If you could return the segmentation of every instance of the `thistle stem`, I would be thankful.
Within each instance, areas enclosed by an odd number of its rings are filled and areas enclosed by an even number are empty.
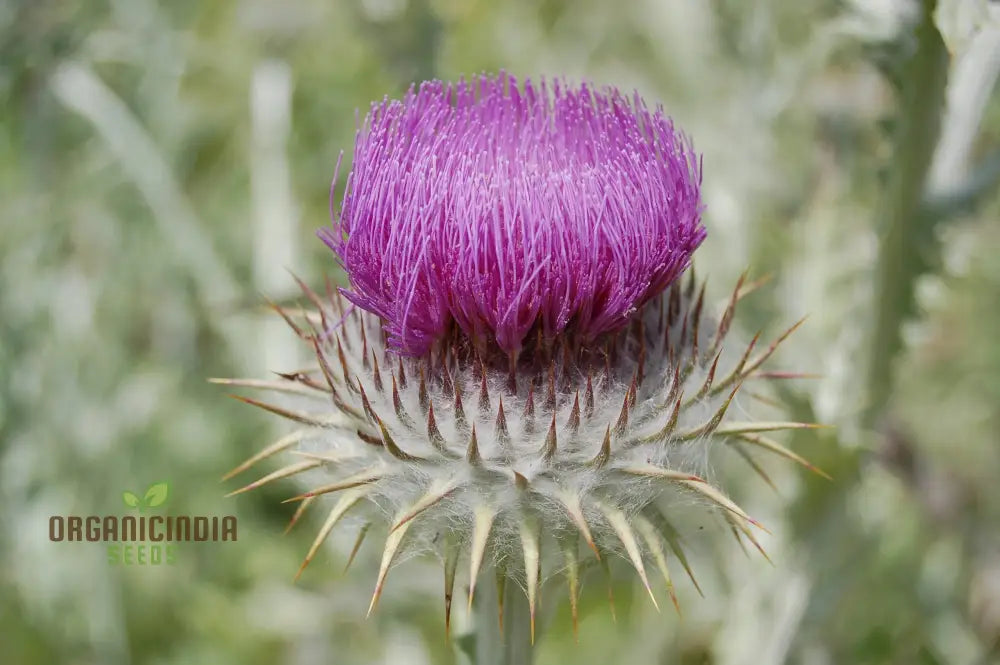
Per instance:
[[[921,244],[932,237],[932,222],[921,218],[921,209],[927,177],[940,131],[941,112],[944,103],[948,69],[948,53],[933,20],[935,0],[923,0],[920,19],[916,29],[916,51],[906,62],[902,75],[899,104],[900,114],[895,134],[892,167],[879,215],[883,227],[880,241],[876,278],[875,324],[873,333],[868,381],[868,408],[865,419],[870,426],[876,424],[889,399],[892,387],[892,365],[901,344],[901,325],[914,308],[914,283],[920,271]]]
[[[531,638],[529,605],[526,597],[522,590],[508,580],[503,598],[503,625],[501,630],[498,612],[498,590],[496,585],[484,575],[483,583],[477,588],[474,609],[476,639],[475,646],[475,665],[530,665],[533,661],[533,648]]]

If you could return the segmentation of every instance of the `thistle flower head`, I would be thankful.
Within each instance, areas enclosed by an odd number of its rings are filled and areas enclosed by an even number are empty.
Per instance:
[[[752,287],[741,280],[721,312],[713,313],[692,271],[682,285],[680,278],[702,238],[699,159],[660,109],[650,113],[638,97],[559,82],[536,87],[503,75],[452,85],[428,82],[399,101],[374,105],[357,137],[354,164],[338,218],[321,234],[346,269],[351,287],[321,296],[302,284],[312,309],[281,313],[316,355],[316,367],[280,375],[280,381],[225,380],[229,383],[294,393],[306,403],[292,407],[241,398],[299,423],[299,428],[233,471],[295,446],[301,459],[236,491],[296,474],[313,483],[299,497],[296,515],[329,495],[337,497],[303,567],[348,512],[382,528],[386,538],[372,608],[396,557],[407,547],[440,549],[445,563],[446,605],[449,609],[459,555],[465,556],[471,600],[481,568],[490,565],[523,585],[533,613],[543,568],[562,570],[569,579],[575,616],[581,542],[599,560],[614,552],[628,560],[655,601],[646,566],[661,572],[673,599],[667,551],[690,573],[674,524],[678,509],[695,499],[720,515],[738,535],[756,544],[755,522],[706,477],[709,443],[718,440],[748,457],[753,446],[807,464],[765,432],[808,426],[802,423],[733,421],[728,415],[737,391],[746,379],[788,377],[760,369],[793,327],[767,348],[726,344],[736,304]]]

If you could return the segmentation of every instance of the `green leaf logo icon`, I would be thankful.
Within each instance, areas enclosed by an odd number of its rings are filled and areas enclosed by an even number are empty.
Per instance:
[[[124,504],[129,507],[139,507],[139,501],[138,497],[134,494],[130,492],[125,491],[122,496]]]
[[[143,500],[145,507],[156,507],[161,505],[167,500],[169,493],[169,484],[165,482],[161,482],[150,486],[145,493]]]

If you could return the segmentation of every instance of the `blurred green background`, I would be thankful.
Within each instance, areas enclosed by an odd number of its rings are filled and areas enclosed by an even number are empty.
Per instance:
[[[744,472],[726,486],[773,530],[763,541],[775,564],[742,553],[732,540],[695,542],[694,563],[707,598],[678,578],[683,615],[657,614],[624,573],[617,582],[618,622],[611,622],[600,577],[585,582],[580,644],[574,644],[565,601],[547,610],[538,663],[903,664],[983,665],[1000,662],[1000,197],[1000,106],[993,92],[1000,65],[1000,11],[987,0],[800,0],[507,0],[214,0],[3,0],[0,4],[0,527],[0,663],[414,664],[462,662],[444,636],[440,571],[432,562],[409,560],[397,571],[375,616],[363,619],[377,564],[377,543],[367,543],[349,575],[340,574],[354,539],[335,536],[297,584],[291,580],[320,523],[313,514],[286,536],[288,483],[226,500],[220,475],[282,431],[282,423],[226,398],[207,376],[261,376],[305,362],[305,350],[259,303],[296,295],[288,267],[313,285],[338,274],[332,257],[312,233],[328,220],[329,186],[340,150],[349,165],[356,115],[373,100],[401,94],[411,81],[504,69],[520,75],[563,74],[632,89],[663,103],[704,154],[707,239],[696,260],[718,300],[747,266],[772,282],[748,301],[736,323],[747,338],[760,327],[773,335],[806,313],[811,317],[780,353],[779,366],[821,375],[779,389],[791,416],[837,426],[787,440],[833,476],[832,483],[776,460],[759,459],[779,490]],[[122,513],[121,493],[170,481],[170,513],[239,515],[238,543],[185,543],[174,566],[111,566],[101,544],[48,542],[49,515]],[[456,632],[469,624],[457,606]]]

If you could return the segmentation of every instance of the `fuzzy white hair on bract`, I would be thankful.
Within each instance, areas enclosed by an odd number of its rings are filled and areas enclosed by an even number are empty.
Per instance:
[[[676,528],[677,515],[696,509],[716,511],[734,531],[761,549],[753,530],[762,527],[712,481],[708,463],[710,448],[735,449],[760,472],[746,452],[751,447],[769,451],[823,473],[767,434],[774,431],[813,427],[810,423],[732,420],[729,407],[746,379],[786,379],[797,375],[761,369],[801,320],[763,349],[757,349],[758,337],[739,347],[726,345],[737,303],[757,286],[740,280],[718,319],[706,314],[705,297],[691,270],[684,287],[678,281],[634,316],[632,323],[589,350],[541,339],[515,362],[484,356],[459,335],[442,341],[424,357],[405,357],[388,348],[380,319],[348,304],[331,288],[324,299],[300,282],[312,308],[292,312],[275,307],[316,354],[316,367],[279,375],[279,380],[217,379],[219,383],[288,393],[305,402],[297,409],[241,397],[237,398],[282,416],[300,426],[227,474],[227,479],[278,453],[291,450],[299,459],[231,493],[237,494],[292,475],[308,483],[309,490],[289,500],[298,504],[292,523],[321,498],[335,497],[322,527],[299,570],[300,575],[334,527],[349,512],[363,517],[362,539],[372,525],[381,526],[387,537],[369,613],[375,608],[392,565],[404,552],[437,551],[445,564],[447,624],[460,552],[466,553],[470,606],[481,569],[489,565],[524,588],[531,608],[533,635],[535,607],[543,569],[557,570],[568,579],[575,627],[581,561],[579,540],[602,565],[614,554],[628,560],[656,605],[647,563],[662,575],[672,602],[677,603],[668,566],[668,554],[677,558],[696,586]]]

